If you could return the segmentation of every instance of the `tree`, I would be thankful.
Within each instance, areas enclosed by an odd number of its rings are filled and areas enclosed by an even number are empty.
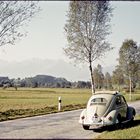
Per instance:
[[[98,69],[96,68],[94,68],[93,72],[94,78],[94,82],[95,88],[99,88],[99,76]]]
[[[124,76],[122,71],[119,65],[117,65],[115,70],[113,72],[112,76],[112,80],[113,84],[117,85],[118,87],[119,92],[120,90],[120,86],[124,84]]]
[[[110,50],[111,48],[109,44],[106,40],[106,36],[110,33],[110,28],[109,21],[110,23],[112,9],[109,3],[109,1],[71,1],[69,6],[69,10],[67,15],[68,19],[65,25],[65,31],[68,43],[68,47],[64,49],[66,55],[71,59],[77,60],[75,61],[78,62],[85,62],[89,64],[90,75],[91,77],[92,93],[96,92],[95,91],[94,81],[93,70],[93,62],[97,59],[104,55],[105,52]]]
[[[134,87],[136,83],[136,79],[139,71],[140,69],[140,46],[138,46],[136,42],[131,39],[126,39],[123,43],[119,51],[119,64],[123,72],[125,77],[128,79],[129,79],[129,83],[130,95],[130,101],[131,99],[131,91],[132,87]]]
[[[95,67],[93,71],[95,86],[96,88],[101,89],[103,87],[104,75],[102,72],[102,66],[98,64],[96,69]]]
[[[22,80],[19,78],[15,79],[13,82],[13,86],[15,89],[16,91],[17,89],[17,88],[21,86],[20,82],[21,83],[20,81]]]
[[[105,84],[105,88],[108,89],[112,89],[112,85],[111,76],[107,71],[105,74],[105,80],[104,78]]]
[[[139,69],[138,76],[137,78],[139,79],[138,82],[138,87],[140,90],[140,71]]]
[[[20,27],[21,27],[29,21],[35,14],[36,13],[40,10],[36,2],[28,1],[0,1],[0,46],[2,46],[8,44],[14,44],[16,40],[22,39],[20,38],[26,33],[22,31],[21,31]]]

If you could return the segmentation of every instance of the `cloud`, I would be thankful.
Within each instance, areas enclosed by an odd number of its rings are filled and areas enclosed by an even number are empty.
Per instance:
[[[0,60],[0,76],[9,76],[10,78],[14,78],[21,77],[19,78],[29,77],[36,76],[34,75],[41,74],[50,75],[58,77],[63,77],[69,80],[75,81],[76,80],[82,80],[87,79],[88,73],[86,69],[77,67],[70,63],[67,63],[67,62],[63,60],[59,60],[41,59],[33,58],[35,59],[31,59],[17,62],[18,61],[7,62],[9,61]]]
[[[21,77],[19,78],[31,77],[39,74],[50,75],[57,77],[63,77],[70,81],[76,81],[81,80],[88,81],[90,80],[90,76],[89,71],[87,65],[75,65],[72,63],[64,61],[66,60],[57,59],[59,60],[46,59],[32,58],[34,59],[30,59],[22,61],[14,61],[10,62],[2,60],[0,60],[0,76],[7,76],[10,78],[16,78]],[[110,67],[104,68],[105,73],[106,71],[111,72],[113,67],[111,65]]]

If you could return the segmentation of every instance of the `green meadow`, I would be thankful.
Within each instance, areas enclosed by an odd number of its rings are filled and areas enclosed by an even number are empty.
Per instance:
[[[41,115],[50,113],[54,113],[58,112],[58,97],[62,96],[61,97],[62,101],[62,107],[61,111],[65,111],[77,109],[85,108],[88,100],[90,98],[91,94],[91,90],[89,89],[83,89],[57,88],[18,88],[17,92],[14,88],[8,88],[4,90],[0,88],[0,121],[24,117],[31,116]],[[133,94],[132,101],[139,100],[140,98],[140,92],[138,91],[134,93]],[[129,94],[124,93],[124,97],[125,96],[127,101],[129,101]]]
[[[62,96],[61,97],[62,101],[62,111],[77,109],[83,108],[85,107],[88,100],[91,95],[91,93],[90,89],[67,89],[47,88],[18,88],[18,90],[16,91],[12,88],[5,89],[7,90],[0,89],[0,121],[1,121],[18,118],[23,117],[39,115],[58,112],[58,97]]]
[[[61,95],[62,101],[62,105],[77,104],[85,104],[90,96],[91,96],[90,90],[88,89],[58,89],[36,88],[19,88],[16,92],[15,90],[11,88],[12,89],[5,89],[7,90],[0,89],[0,111],[5,111],[11,109],[36,109],[45,107],[50,106],[54,106],[58,104],[58,97],[60,97]]]
[[[140,130],[140,116],[136,116],[136,117],[134,121],[135,122],[129,123],[124,125],[123,128],[118,129],[116,130],[112,129],[112,130],[105,131],[95,139],[140,139],[140,134],[139,136]]]

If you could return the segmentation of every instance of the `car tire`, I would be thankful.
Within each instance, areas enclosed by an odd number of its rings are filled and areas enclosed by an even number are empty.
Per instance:
[[[120,114],[119,113],[116,119],[116,123],[117,122],[115,126],[116,126],[116,130],[117,129],[121,128],[122,124],[122,119]]]
[[[87,125],[83,125],[83,127],[85,130],[89,130],[89,127],[91,127]]]
[[[133,121],[136,114],[135,108],[133,111],[133,115],[130,121],[132,122]]]
[[[133,111],[133,116],[137,115],[136,114],[135,108]]]
[[[119,113],[117,117],[118,123],[121,123],[122,121],[121,115]]]

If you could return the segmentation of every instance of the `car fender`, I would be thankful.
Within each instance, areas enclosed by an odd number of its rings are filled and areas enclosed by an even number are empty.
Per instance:
[[[85,109],[81,112],[79,120],[79,123],[83,123],[83,120],[81,118],[82,116],[86,117],[86,109]]]
[[[134,108],[129,106],[128,105],[127,112],[127,120],[129,120],[133,119],[133,118],[136,114],[136,112]]]
[[[112,121],[112,124],[115,124],[117,120],[117,117],[119,113],[117,110],[112,110],[112,111],[108,113],[109,114],[105,117],[104,121],[108,123],[111,123]],[[109,120],[109,117],[112,117],[112,120]]]

